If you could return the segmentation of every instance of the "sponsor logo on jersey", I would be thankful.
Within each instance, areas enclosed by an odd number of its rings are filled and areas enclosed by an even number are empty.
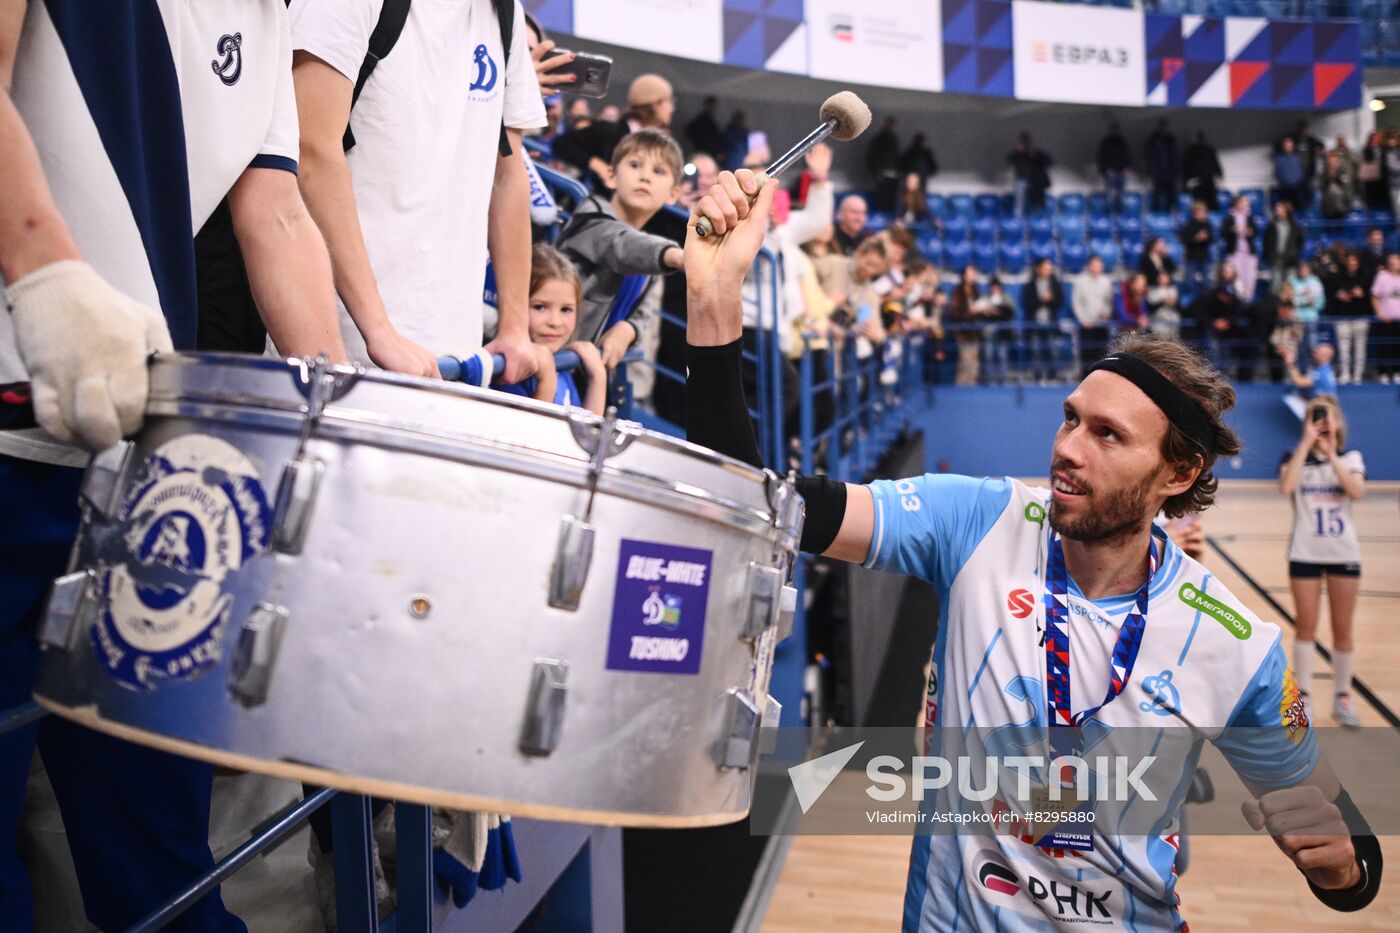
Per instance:
[[[473,63],[476,69],[474,78],[469,87],[469,91],[478,91],[490,92],[495,88],[498,77],[497,66],[489,52],[487,45],[483,43],[476,46],[473,53]]]
[[[241,76],[242,59],[241,52],[242,37],[240,33],[222,35],[216,44],[216,52],[223,58],[211,61],[211,69],[227,87],[237,83]]]
[[[1248,640],[1252,634],[1252,626],[1240,611],[1214,599],[1200,590],[1197,586],[1191,583],[1184,583],[1179,590],[1179,599],[1187,605],[1215,619],[1239,640]]]
[[[1139,703],[1139,710],[1161,716],[1166,716],[1180,713],[1180,697],[1178,689],[1173,683],[1173,674],[1171,670],[1163,670],[1160,674],[1144,677],[1140,686],[1150,699]]]
[[[1016,874],[1006,865],[993,857],[986,856],[977,867],[977,880],[983,887],[992,892],[1014,897],[1021,889],[1020,881]]]
[[[217,665],[223,656],[221,638],[233,606],[232,580],[250,561],[267,551],[272,514],[256,469],[241,452],[224,441],[204,435],[184,435],[161,445],[147,457],[125,495],[119,516],[121,539],[99,580],[103,611],[90,636],[99,661],[116,681],[139,690],[154,690],[163,681],[188,680]]]
[[[1295,745],[1300,744],[1305,737],[1309,726],[1305,702],[1291,669],[1286,667],[1280,703],[1281,723],[1290,742]]]
[[[1035,607],[1035,601],[1033,596],[1027,589],[1015,589],[1008,593],[1006,604],[1008,609],[1015,618],[1024,619],[1031,615]]]
[[[1027,504],[1024,510],[1024,517],[1028,522],[1042,526],[1046,516],[1046,512],[1043,506],[1037,502],[1032,502]]]
[[[1020,913],[1029,915],[1052,916],[1062,923],[1102,925],[1115,923],[1110,901],[1114,892],[1112,888],[1101,890],[1059,879],[1044,879],[1031,872],[1018,873],[1009,866],[1003,856],[991,849],[981,849],[972,858],[973,875],[982,889],[997,897],[989,898],[989,903],[1001,903]]]

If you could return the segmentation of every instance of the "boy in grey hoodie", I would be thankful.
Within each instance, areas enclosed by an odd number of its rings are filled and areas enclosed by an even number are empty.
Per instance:
[[[664,205],[676,202],[682,170],[682,152],[670,135],[661,130],[643,129],[621,139],[613,153],[612,180],[615,193],[609,201],[595,194],[579,205],[556,246],[576,264],[585,288],[576,338],[598,342],[605,365],[611,370],[637,338],[644,302],[636,301],[626,318],[606,327],[615,300],[627,276],[666,274],[683,266],[683,250],[671,240],[645,233],[641,229]]]

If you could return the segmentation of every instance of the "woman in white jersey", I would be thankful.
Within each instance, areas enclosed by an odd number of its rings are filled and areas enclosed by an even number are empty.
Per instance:
[[[1294,672],[1303,697],[1309,696],[1315,653],[1314,639],[1325,577],[1332,626],[1335,693],[1332,716],[1344,726],[1357,727],[1361,724],[1351,702],[1350,691],[1354,662],[1352,627],[1360,580],[1360,556],[1351,503],[1364,495],[1365,467],[1360,451],[1344,449],[1347,424],[1335,395],[1319,395],[1310,402],[1299,445],[1280,462],[1280,491],[1292,499],[1295,515],[1289,550],[1289,576],[1296,609],[1297,633],[1294,648]]]

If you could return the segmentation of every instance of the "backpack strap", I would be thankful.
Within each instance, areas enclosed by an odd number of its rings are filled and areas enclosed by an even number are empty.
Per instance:
[[[509,79],[504,77],[508,74],[509,60],[513,41],[514,15],[517,0],[491,0],[498,20],[503,49],[503,96],[506,92],[504,85]],[[499,136],[498,152],[501,157],[509,157],[513,152],[506,131],[503,118]]]
[[[370,37],[366,55],[362,63],[352,95],[351,108],[352,110],[370,76],[379,62],[388,55],[397,42],[405,26],[412,0],[384,0],[379,17]],[[343,149],[348,152],[356,143],[348,122],[343,138]]]

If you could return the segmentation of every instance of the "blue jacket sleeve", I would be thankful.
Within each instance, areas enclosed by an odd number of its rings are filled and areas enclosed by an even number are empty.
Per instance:
[[[865,564],[869,568],[904,573],[929,581],[941,594],[946,594],[955,576],[1010,502],[1012,489],[1007,479],[987,479],[945,474],[927,474],[916,478],[877,481],[869,485],[874,499],[875,517],[871,548]]]
[[[1290,670],[1280,641],[1276,641],[1244,693],[1225,730],[1214,742],[1241,778],[1254,784],[1276,788],[1290,786],[1306,778],[1319,761],[1318,744],[1308,722],[1302,697]]]

